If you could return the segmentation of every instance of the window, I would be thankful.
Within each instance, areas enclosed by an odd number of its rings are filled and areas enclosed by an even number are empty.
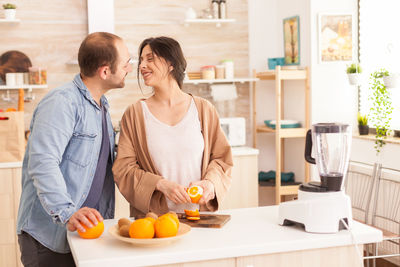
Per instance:
[[[360,63],[363,69],[363,82],[360,87],[359,101],[360,107],[360,112],[368,115],[371,105],[368,99],[369,91],[369,82],[370,74],[382,68],[384,68],[391,73],[400,73],[400,25],[399,16],[400,0],[359,0],[359,49]],[[392,129],[400,130],[400,88],[390,89],[393,111],[391,125]]]

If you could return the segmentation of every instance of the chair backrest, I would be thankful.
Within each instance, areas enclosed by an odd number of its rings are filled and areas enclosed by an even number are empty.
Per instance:
[[[378,164],[368,164],[354,161],[350,161],[349,166],[345,180],[345,188],[346,194],[350,196],[352,205],[353,218],[364,223],[368,223],[368,219],[371,201],[372,192],[375,181],[377,176]]]
[[[381,242],[378,246],[379,254],[395,254],[400,255],[400,240],[398,239],[400,234],[400,170],[381,167],[378,171],[378,175],[374,192],[373,203],[374,203],[372,211],[372,225],[383,230],[384,240],[388,240],[388,242]],[[387,258],[397,264],[400,264],[400,257]]]
[[[396,234],[400,234],[400,170],[392,169],[383,167],[378,170],[378,177],[376,185],[373,210],[372,211],[372,225],[379,227]]]

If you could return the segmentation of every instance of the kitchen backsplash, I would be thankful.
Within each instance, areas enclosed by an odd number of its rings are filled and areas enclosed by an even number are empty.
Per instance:
[[[182,47],[188,63],[187,72],[199,72],[201,66],[218,64],[222,59],[233,59],[235,66],[235,77],[248,77],[249,73],[248,36],[248,7],[247,1],[239,0],[229,0],[228,5],[228,17],[237,20],[232,23],[227,23],[217,28],[215,24],[191,24],[187,27],[183,24],[186,8],[191,5],[199,16],[204,8],[209,8],[209,0],[159,0],[155,1],[139,0],[116,0],[115,5],[115,33],[124,39],[131,53],[136,57],[138,46],[142,40],[148,37],[164,35],[173,37],[179,41]],[[41,66],[47,68],[48,89],[34,90],[35,100],[29,103],[25,103],[25,127],[28,128],[33,111],[39,101],[49,90],[71,80],[79,70],[78,66],[67,64],[72,59],[76,59],[80,43],[87,34],[87,18],[86,1],[76,0],[44,0],[40,3],[47,9],[37,9],[37,2],[29,0],[19,0],[17,17],[21,20],[19,24],[0,24],[0,36],[4,37],[0,43],[0,54],[10,50],[19,50],[28,55],[35,66]],[[135,69],[127,78],[125,89],[111,90],[107,95],[110,101],[113,124],[117,123],[128,106],[140,98],[144,97],[137,84]],[[250,110],[249,83],[242,84],[236,83],[238,98],[222,104],[214,103],[217,107],[221,117],[230,116],[240,116],[246,118],[248,141],[250,136]],[[196,85],[184,84],[184,90],[193,94],[212,100],[209,86],[204,84]],[[16,107],[17,103],[10,103],[2,101],[1,95],[6,91],[0,91],[0,108]],[[16,100],[17,92],[10,91]]]

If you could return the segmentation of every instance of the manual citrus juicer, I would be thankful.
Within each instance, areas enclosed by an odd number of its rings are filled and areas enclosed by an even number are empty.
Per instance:
[[[343,186],[348,167],[352,137],[351,126],[346,124],[332,123],[320,123],[312,125],[312,130],[308,130],[306,137],[305,156],[306,161],[312,164],[316,164],[319,172],[320,182],[314,181],[300,185],[298,193],[298,200],[281,203],[279,207],[279,224],[282,225],[302,224],[307,232],[322,233],[333,233],[345,228],[350,228],[352,223],[352,215],[350,198],[345,194]],[[310,155],[314,146],[315,158]]]

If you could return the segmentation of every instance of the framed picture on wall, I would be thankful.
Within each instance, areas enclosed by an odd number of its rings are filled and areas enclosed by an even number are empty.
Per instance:
[[[300,65],[300,33],[299,16],[294,16],[292,17],[286,18],[283,20],[284,36],[284,49],[285,65]]]
[[[348,61],[352,61],[353,56],[352,33],[353,35],[352,24],[352,14],[318,14],[319,26],[319,59],[321,63],[326,62]]]

